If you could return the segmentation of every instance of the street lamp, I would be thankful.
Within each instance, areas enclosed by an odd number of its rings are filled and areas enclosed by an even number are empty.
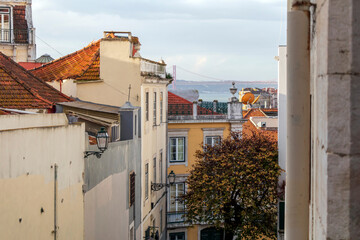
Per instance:
[[[100,131],[98,131],[96,138],[97,144],[97,148],[98,146],[99,151],[85,151],[85,153],[84,157],[86,158],[91,155],[95,155],[98,158],[100,158],[102,154],[108,147],[108,141],[109,137],[107,132],[106,132],[104,127],[101,127]]]
[[[164,187],[168,187],[174,183],[176,178],[175,172],[171,171],[168,176],[169,182],[169,184],[163,183],[151,183],[151,190],[155,191],[159,191],[160,190]]]

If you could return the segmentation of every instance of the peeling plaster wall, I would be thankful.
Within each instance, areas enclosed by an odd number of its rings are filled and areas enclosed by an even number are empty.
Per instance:
[[[356,0],[319,0],[312,20],[311,61],[312,123],[312,170],[311,215],[311,239],[358,239],[360,235],[360,206],[359,202],[360,196],[360,113],[360,29],[360,2]]]
[[[57,196],[56,200],[57,210],[57,239],[83,239],[84,223],[82,186],[84,181],[82,176],[84,168],[83,155],[85,148],[84,124],[68,125],[65,114],[37,114],[35,115],[14,115],[0,116],[0,165],[0,239],[31,239],[35,240],[42,239],[54,239],[54,165],[57,164]]]

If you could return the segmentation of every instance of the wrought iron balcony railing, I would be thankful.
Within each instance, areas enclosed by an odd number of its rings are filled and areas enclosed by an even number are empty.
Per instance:
[[[222,102],[206,102],[202,101],[197,103],[191,104],[192,103],[180,104],[169,104],[168,107],[168,115],[171,116],[190,116],[194,115],[194,111],[196,110],[196,116],[208,116],[215,115],[221,117],[222,115],[226,115],[228,111],[228,103]]]
[[[167,222],[168,224],[175,223],[183,223],[185,221],[186,213],[187,212],[181,211],[177,211],[175,212],[168,212],[167,215]]]
[[[34,42],[34,29],[8,29],[0,28],[0,43],[10,43],[29,44],[33,44]]]

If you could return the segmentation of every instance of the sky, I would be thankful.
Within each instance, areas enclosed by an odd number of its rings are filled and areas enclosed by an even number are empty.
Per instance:
[[[37,58],[46,52],[54,58],[58,58],[85,47],[94,40],[100,39],[103,35],[103,31],[131,31],[133,36],[138,36],[142,45],[140,53],[142,57],[158,61],[162,58],[167,64],[167,71],[172,73],[174,64],[177,68],[177,79],[197,81],[222,80],[255,81],[277,81],[277,63],[274,58],[277,54],[278,46],[286,43],[286,0],[104,0],[100,1],[90,0],[33,0],[32,6],[33,12],[33,22],[36,29]]]

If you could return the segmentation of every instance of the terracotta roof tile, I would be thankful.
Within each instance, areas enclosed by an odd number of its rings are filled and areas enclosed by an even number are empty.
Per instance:
[[[69,97],[61,93],[43,81],[31,74],[25,69],[5,55],[0,52],[0,106],[4,108],[23,109],[49,109],[53,107],[54,103],[59,102],[72,101]]]
[[[192,115],[193,113],[193,103],[169,91],[168,92],[168,109],[169,115],[175,114],[178,115]],[[197,107],[197,111],[198,115],[222,115],[219,113],[213,112],[213,111],[198,105]]]
[[[81,81],[85,81],[100,80],[100,58],[99,54],[100,46],[100,40],[99,40],[80,50],[58,59],[43,65],[43,66],[36,68],[31,71],[34,75],[45,81],[57,81],[67,79],[72,79]]]
[[[18,62],[19,66],[20,65],[24,68],[28,70],[35,69],[33,68],[39,67],[43,65],[43,63],[35,62]]]

